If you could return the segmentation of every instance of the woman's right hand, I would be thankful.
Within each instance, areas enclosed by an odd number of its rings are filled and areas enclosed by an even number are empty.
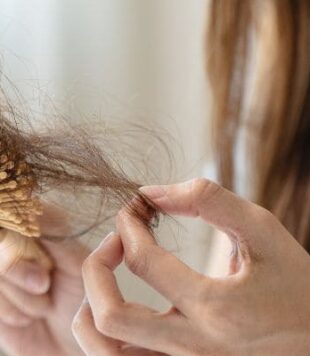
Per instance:
[[[87,300],[82,305],[73,323],[74,334],[87,355],[209,355],[282,355],[309,355],[310,311],[310,256],[270,212],[205,179],[196,179],[185,183],[164,186],[142,187],[142,191],[163,211],[171,215],[182,215],[194,218],[200,218],[224,232],[230,237],[234,250],[230,260],[230,274],[221,278],[211,278],[195,271],[157,244],[147,225],[139,220],[126,205],[118,214],[116,229],[87,259],[83,267],[83,276]],[[158,312],[141,304],[127,302],[117,284],[114,271],[123,259],[131,271],[171,302],[171,308],[164,312]],[[140,200],[133,200],[131,204],[140,204]]]

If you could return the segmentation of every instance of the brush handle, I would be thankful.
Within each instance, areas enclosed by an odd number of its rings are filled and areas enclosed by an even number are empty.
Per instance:
[[[41,265],[46,269],[51,270],[53,266],[52,260],[40,245],[38,238],[26,237],[15,232],[4,229],[0,229],[0,272],[6,270],[11,267],[17,262],[22,259],[39,263]]]

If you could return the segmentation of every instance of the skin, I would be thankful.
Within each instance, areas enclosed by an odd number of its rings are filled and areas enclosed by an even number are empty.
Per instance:
[[[1,277],[0,291],[6,298],[0,300],[0,344],[9,355],[77,355],[81,353],[71,335],[70,326],[74,313],[84,294],[80,272],[81,265],[86,295],[72,323],[72,331],[83,353],[88,356],[147,355],[239,355],[307,355],[310,348],[309,340],[310,328],[310,257],[273,215],[264,209],[243,199],[205,179],[196,179],[189,182],[169,186],[149,187],[142,188],[143,192],[167,213],[202,218],[208,223],[225,232],[231,239],[235,252],[231,260],[230,274],[226,278],[213,279],[193,271],[175,257],[157,245],[149,230],[124,208],[117,215],[117,231],[109,235],[95,251],[85,259],[87,252],[79,245],[57,245],[50,243],[44,245],[56,264],[55,274],[51,276],[37,264],[32,264],[46,281],[39,287],[25,286],[30,266],[22,264]],[[131,271],[171,301],[172,307],[164,314],[140,305],[126,302],[120,292],[113,271],[124,259]],[[14,293],[9,293],[10,288],[14,288]]]
[[[82,264],[89,252],[86,248],[76,241],[56,243],[44,241],[42,247],[52,260],[54,265],[52,271],[48,270],[45,265],[38,261],[12,260],[11,265],[8,269],[8,260],[0,259],[0,349],[10,356],[31,356],[35,355],[54,356],[68,356],[83,355],[72,335],[71,326],[74,315],[77,311],[84,297],[84,291],[81,273]],[[43,218],[41,222],[43,231],[56,232],[53,226],[57,226],[57,232],[66,232],[66,225],[63,212],[48,208],[44,216],[50,219]]]
[[[158,206],[171,215],[182,215],[201,218],[207,223],[226,233],[231,239],[235,252],[231,260],[230,274],[223,278],[213,279],[193,271],[175,257],[157,245],[148,229],[124,208],[118,213],[116,233],[112,233],[83,263],[83,277],[87,297],[82,304],[73,322],[72,330],[80,346],[86,355],[187,355],[307,355],[310,349],[310,258],[308,254],[270,212],[245,200],[205,179],[196,179],[189,182],[168,186],[146,187],[142,189]],[[172,308],[163,314],[143,306],[126,302],[120,292],[113,271],[123,259],[131,271],[171,301]]]

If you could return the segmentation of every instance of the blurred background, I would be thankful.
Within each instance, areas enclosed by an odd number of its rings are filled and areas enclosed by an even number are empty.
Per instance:
[[[174,168],[172,173],[163,171],[159,180],[163,183],[183,180],[199,176],[215,179],[210,142],[209,98],[205,70],[204,38],[208,4],[208,0],[87,0],[1,0],[0,19],[0,49],[2,70],[20,93],[20,103],[34,113],[47,102],[54,105],[73,120],[100,118],[102,125],[117,123],[127,125],[136,122],[147,128],[158,128],[172,137],[168,142],[168,148],[174,158]],[[159,232],[159,238],[162,244],[195,269],[213,275],[217,274],[222,265],[221,256],[217,256],[218,245],[212,239],[212,231],[199,221],[180,219],[178,223],[163,223]],[[158,308],[165,308],[166,302],[122,267],[117,272],[122,289],[129,300],[139,300]],[[140,149],[142,158],[147,148],[144,144]],[[154,152],[154,163],[159,161]]]

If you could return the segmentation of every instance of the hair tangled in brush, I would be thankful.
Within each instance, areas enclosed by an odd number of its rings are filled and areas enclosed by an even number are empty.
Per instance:
[[[79,229],[79,235],[98,225],[107,218],[123,205],[127,205],[138,218],[151,227],[156,223],[158,210],[139,190],[140,184],[129,179],[122,167],[110,158],[95,142],[86,130],[81,127],[75,128],[65,124],[61,128],[38,133],[32,129],[25,129],[12,108],[2,105],[0,111],[0,135],[1,153],[3,161],[3,174],[1,183],[5,184],[10,181],[18,182],[23,180],[23,191],[26,196],[22,198],[22,205],[13,193],[17,188],[12,186],[12,192],[9,196],[11,201],[15,200],[15,216],[23,217],[24,212],[22,208],[26,199],[30,205],[29,196],[41,196],[45,193],[51,191],[71,192],[80,194],[82,192],[95,196],[100,202],[96,216],[95,222]],[[145,217],[145,209],[139,209],[138,205],[133,206],[129,204],[137,196],[155,217],[150,224],[149,217]],[[20,232],[33,233],[33,231],[24,230]],[[5,165],[9,162],[10,166]]]

